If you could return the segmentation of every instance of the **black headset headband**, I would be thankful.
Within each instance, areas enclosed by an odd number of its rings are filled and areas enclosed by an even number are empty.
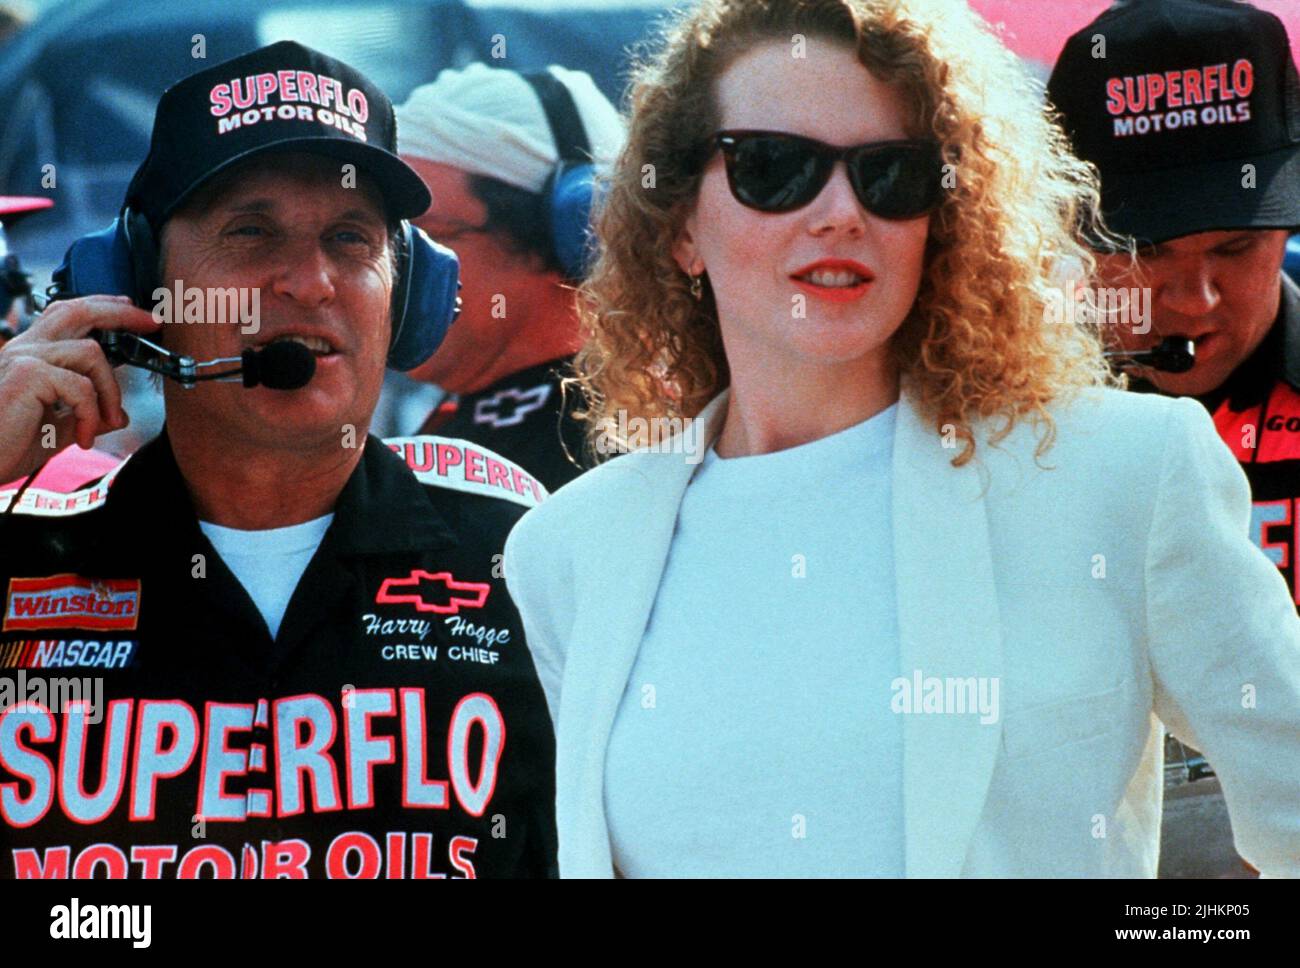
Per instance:
[[[589,162],[591,152],[588,138],[575,102],[567,86],[548,71],[521,75],[534,89],[537,94],[554,138],[561,162]]]

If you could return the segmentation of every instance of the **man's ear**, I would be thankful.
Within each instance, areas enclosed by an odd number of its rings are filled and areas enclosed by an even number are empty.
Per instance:
[[[696,219],[693,210],[684,220],[677,234],[672,247],[672,254],[675,260],[684,273],[691,276],[696,276],[703,272],[705,267],[700,259],[695,242]]]

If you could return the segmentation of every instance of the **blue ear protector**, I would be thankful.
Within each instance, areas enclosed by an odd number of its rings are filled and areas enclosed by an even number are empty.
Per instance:
[[[593,249],[590,227],[594,187],[594,166],[591,162],[590,143],[572,95],[565,84],[548,72],[521,75],[534,89],[541,103],[559,154],[559,162],[543,186],[542,197],[547,200],[552,251],[569,280],[582,279],[589,265]]]
[[[398,234],[398,271],[393,293],[392,328],[387,364],[393,370],[410,371],[427,360],[440,345],[460,309],[457,254],[431,240],[423,231],[403,220]],[[149,310],[154,304],[153,293],[156,287],[157,246],[151,226],[144,216],[126,207],[110,226],[73,242],[53,277],[56,295],[63,298],[100,294],[129,296],[139,306]]]

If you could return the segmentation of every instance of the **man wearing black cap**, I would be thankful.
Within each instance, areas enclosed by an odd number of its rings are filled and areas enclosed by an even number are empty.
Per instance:
[[[1281,270],[1288,233],[1300,226],[1300,83],[1284,27],[1277,17],[1238,0],[1130,0],[1118,2],[1067,41],[1047,88],[1080,157],[1096,164],[1101,174],[1103,211],[1112,230],[1137,237],[1137,263],[1122,253],[1101,254],[1098,265],[1106,287],[1150,289],[1150,323],[1107,326],[1108,334],[1124,351],[1147,350],[1169,336],[1193,340],[1195,364],[1184,373],[1141,368],[1130,386],[1136,390],[1197,397],[1213,415],[1222,438],[1241,463],[1253,490],[1252,536],[1284,574],[1296,602],[1300,604],[1296,521],[1300,520],[1300,290]]]
[[[159,323],[120,296],[92,295],[57,302],[0,354],[0,394],[8,403],[0,439],[0,481],[31,469],[41,457],[43,425],[86,443],[126,420],[112,373],[92,330],[148,333],[171,351],[199,360],[232,357],[288,339],[310,349],[315,374],[298,390],[220,383],[165,387],[166,429],[108,478],[66,497],[27,490],[0,519],[0,675],[23,678],[26,690],[0,710],[0,877],[422,877],[543,876],[553,871],[553,744],[544,700],[498,565],[508,528],[545,493],[520,467],[454,440],[420,436],[387,445],[366,435],[387,363],[398,365],[393,323],[416,279],[402,220],[419,216],[430,203],[424,183],[395,154],[395,121],[389,100],[354,69],[287,41],[213,67],[175,84],[159,103],[149,155],[130,185],[123,214],[135,278],[148,277],[161,289],[258,293],[255,325]],[[69,699],[38,688],[48,674],[85,680],[92,694]]]
[[[1112,230],[1137,239],[1137,260],[1098,245],[1102,285],[1138,295],[1118,302],[1129,310],[1105,329],[1117,352],[1145,352],[1169,337],[1185,337],[1194,343],[1194,365],[1182,373],[1142,366],[1131,377],[1132,390],[1196,397],[1210,411],[1224,441],[1239,459],[1253,489],[1252,537],[1282,572],[1298,604],[1300,592],[1295,523],[1300,513],[1300,290],[1281,270],[1288,232],[1300,225],[1300,85],[1284,27],[1276,17],[1239,0],[1127,0],[1115,4],[1068,40],[1047,87],[1078,154],[1100,170],[1103,214]],[[1221,862],[1208,856],[1177,861],[1195,871]],[[1198,843],[1215,841],[1207,818],[1197,825]],[[1183,751],[1193,775],[1205,767],[1198,753]]]

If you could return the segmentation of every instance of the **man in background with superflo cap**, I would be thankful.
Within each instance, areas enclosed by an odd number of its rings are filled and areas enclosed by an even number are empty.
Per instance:
[[[1288,234],[1300,226],[1300,83],[1284,27],[1277,17],[1238,0],[1133,0],[1113,6],[1069,39],[1049,81],[1048,92],[1079,155],[1100,169],[1104,215],[1113,231],[1137,237],[1137,265],[1125,254],[1104,254],[1098,259],[1104,286],[1138,291],[1131,308],[1150,302],[1149,326],[1132,321],[1105,328],[1123,350],[1146,350],[1172,335],[1194,340],[1195,364],[1182,374],[1146,368],[1136,371],[1132,389],[1198,398],[1212,414],[1222,438],[1241,463],[1253,491],[1252,537],[1282,572],[1296,602],[1300,604],[1296,522],[1300,520],[1300,290],[1281,270]]]
[[[1187,337],[1194,342],[1194,365],[1183,373],[1144,367],[1132,371],[1131,389],[1197,398],[1213,416],[1221,437],[1240,462],[1253,490],[1250,535],[1280,569],[1296,602],[1300,603],[1295,521],[1300,521],[1300,290],[1281,270],[1288,233],[1300,225],[1300,85],[1284,27],[1276,17],[1238,0],[1133,0],[1115,4],[1068,40],[1048,83],[1048,97],[1059,110],[1077,153],[1100,170],[1103,212],[1111,230],[1137,239],[1136,264],[1127,253],[1099,252],[1101,285],[1128,293],[1104,333],[1119,352],[1146,351],[1170,337]],[[1202,805],[1195,817],[1198,856],[1180,856],[1184,874],[1227,874],[1228,820]],[[1199,748],[1197,737],[1180,731],[1178,739]],[[1188,839],[1176,830],[1173,843]]]
[[[582,424],[571,415],[582,406],[575,388],[561,388],[561,376],[580,342],[572,284],[582,271],[594,169],[612,160],[621,146],[624,132],[619,114],[586,73],[555,66],[530,75],[477,63],[460,70],[443,70],[433,83],[420,87],[397,109],[400,154],[422,177],[433,195],[432,209],[416,222],[437,240],[455,248],[461,260],[463,311],[443,350],[411,376],[437,384],[449,393],[421,429],[477,442],[523,465],[552,491],[578,475],[585,457]]]
[[[385,95],[349,66],[294,43],[280,42],[199,72],[167,90],[157,109],[150,152],[130,185],[123,212],[138,297],[87,295],[58,301],[0,354],[0,456],[0,480],[32,469],[43,424],[55,424],[84,443],[125,421],[111,369],[91,330],[154,335],[169,350],[204,362],[291,341],[309,349],[315,373],[295,390],[224,383],[166,384],[166,430],[107,478],[69,497],[29,493],[0,520],[0,589],[4,590],[0,673],[91,677],[104,684],[89,706],[29,698],[0,712],[0,877],[257,877],[424,878],[546,875],[554,871],[553,742],[543,696],[497,564],[507,530],[545,491],[510,461],[458,441],[416,437],[385,444],[366,435],[387,364],[420,362],[437,345],[409,346],[404,290],[428,289],[430,258],[455,261],[403,226],[429,206],[428,189],[397,156],[393,110]],[[141,275],[167,289],[259,293],[255,326],[205,319],[159,325],[145,309],[162,296]],[[455,280],[441,279],[451,306]]]

